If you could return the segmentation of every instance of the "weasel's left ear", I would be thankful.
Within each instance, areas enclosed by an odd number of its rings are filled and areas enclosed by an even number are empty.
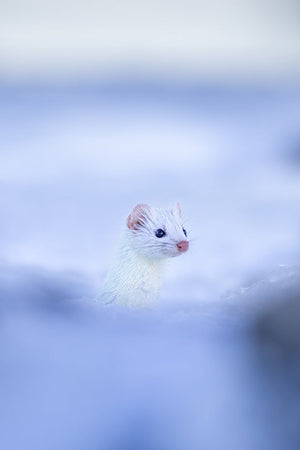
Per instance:
[[[179,203],[180,202],[177,202],[172,210],[174,214],[175,215],[177,215],[181,220],[182,216],[182,212],[181,207]]]
[[[139,204],[134,207],[134,208],[130,215],[128,216],[127,221],[127,227],[132,230],[136,230],[142,225],[145,220],[145,219],[150,211],[150,207],[148,205],[144,204]]]

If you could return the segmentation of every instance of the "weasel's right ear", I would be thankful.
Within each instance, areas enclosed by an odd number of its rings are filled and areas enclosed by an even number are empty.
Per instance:
[[[127,221],[127,227],[132,230],[137,230],[139,226],[143,223],[146,216],[150,209],[149,205],[143,204],[139,204],[134,207],[134,208],[130,215],[128,216]]]
[[[177,202],[172,210],[174,214],[178,216],[181,220],[182,216],[182,212],[181,207],[179,203],[180,202]]]

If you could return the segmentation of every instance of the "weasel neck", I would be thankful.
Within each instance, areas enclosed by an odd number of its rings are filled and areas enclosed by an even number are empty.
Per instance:
[[[147,258],[137,253],[132,247],[129,240],[125,235],[122,240],[118,250],[116,254],[111,268],[104,283],[103,289],[101,297],[105,303],[113,302],[119,304],[134,307],[145,308],[155,304],[158,298],[161,284],[161,274],[166,264],[166,259],[153,259]]]

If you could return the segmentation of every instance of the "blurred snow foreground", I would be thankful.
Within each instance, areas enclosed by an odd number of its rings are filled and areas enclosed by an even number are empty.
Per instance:
[[[86,299],[76,299],[76,293],[88,291],[86,281],[71,274],[49,275],[37,270],[24,273],[23,269],[7,270],[2,266],[1,301],[1,422],[0,447],[4,449],[86,449],[131,449],[185,449],[299,449],[300,439],[299,421],[300,417],[300,326],[300,267],[282,267],[248,289],[228,294],[218,302],[201,303],[185,299],[174,304],[168,303],[152,311],[141,311],[102,306]]]

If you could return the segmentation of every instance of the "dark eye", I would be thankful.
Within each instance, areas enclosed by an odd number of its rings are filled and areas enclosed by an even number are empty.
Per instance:
[[[157,238],[162,238],[166,234],[164,230],[160,229],[158,229],[155,234]]]
[[[187,232],[183,227],[183,232],[185,235],[186,236],[187,236]]]

